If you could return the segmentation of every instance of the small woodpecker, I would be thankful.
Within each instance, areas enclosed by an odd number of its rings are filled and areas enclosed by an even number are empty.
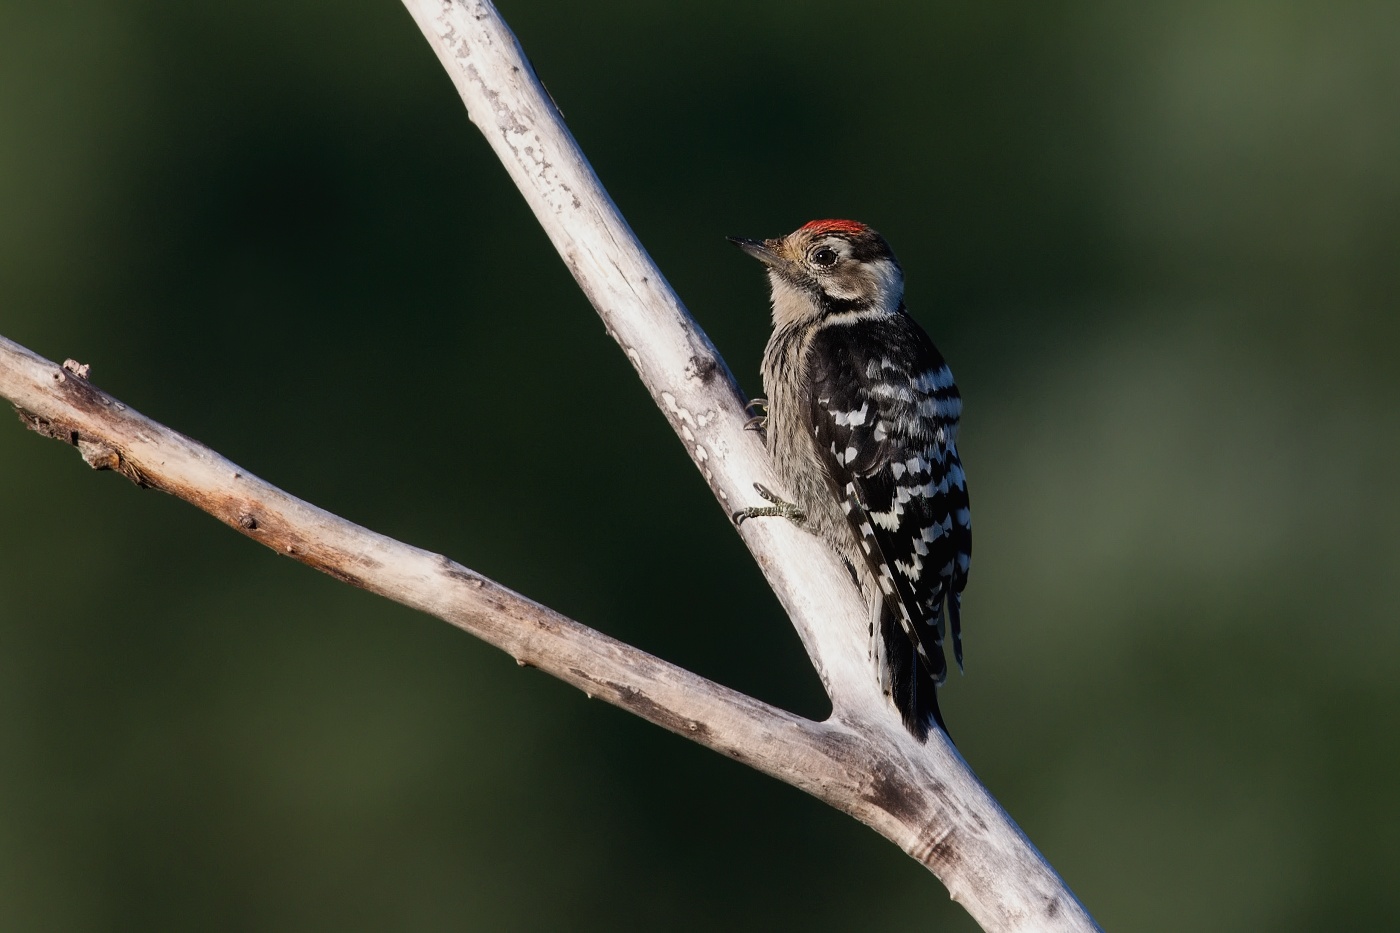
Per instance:
[[[781,515],[820,536],[851,568],[871,602],[869,651],[884,690],[917,740],[925,741],[931,724],[945,729],[935,690],[947,678],[944,652],[945,612],[955,660],[962,670],[960,605],[970,566],[971,530],[968,492],[955,441],[963,403],[948,366],[928,336],[905,310],[902,269],[882,235],[863,224],[845,220],[817,220],[784,237],[765,240],[729,239],[766,266],[772,289],[773,332],[761,361],[765,396],[754,403],[767,411],[752,422],[766,429],[766,445],[790,502],[759,486],[758,493],[773,504],[736,511],[734,520]]]

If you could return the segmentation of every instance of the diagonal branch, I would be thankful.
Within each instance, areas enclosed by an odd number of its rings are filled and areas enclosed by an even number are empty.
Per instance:
[[[469,115],[490,143],[544,230],[704,476],[726,513],[754,502],[753,482],[780,488],[759,440],[744,429],[744,399],[730,371],[635,237],[577,145],[506,24],[489,2],[446,0],[404,0],[457,88]],[[870,710],[884,706],[878,687],[869,676],[863,640],[851,636],[866,623],[862,599],[835,557],[813,537],[781,522],[745,523],[742,534],[798,630],[839,716],[849,708]]]
[[[565,262],[682,441],[726,512],[752,501],[752,482],[776,485],[757,437],[744,430],[743,398],[730,372],[632,233],[585,158],[505,22],[489,0],[403,0],[460,94],[470,117],[489,142]],[[783,522],[749,523],[740,532],[797,629],[833,703],[832,724],[844,724],[867,741],[872,774],[886,765],[909,781],[930,820],[912,817],[892,839],[932,868],[986,929],[1093,929],[1092,919],[976,778],[943,734],[935,732],[924,746],[911,739],[880,692],[864,651],[867,612],[855,584],[817,539]],[[988,809],[989,822],[966,823],[965,806]],[[1044,912],[1047,902],[1059,911],[1055,923],[1048,923]],[[975,877],[983,892],[974,896],[966,887]],[[953,786],[968,796],[944,797]]]
[[[310,505],[247,473],[209,449],[139,414],[93,387],[77,364],[60,367],[0,337],[0,395],[12,401],[32,430],[74,444],[93,468],[117,470],[135,482],[177,495],[265,545],[342,580],[428,612],[587,692],[792,784],[869,825],[933,871],[987,931],[1095,930],[1094,921],[940,733],[917,745],[885,702],[864,652],[865,609],[859,593],[837,561],[815,538],[779,522],[745,524],[742,535],[794,622],[833,702],[832,720],[816,724],[746,697],[569,620],[442,557],[384,537]],[[632,234],[582,155],[504,22],[487,0],[404,0],[466,102],[469,115],[489,140],[557,249],[679,436],[727,513],[750,500],[753,481],[776,484],[761,446],[742,426],[746,416],[734,378]]]
[[[192,504],[262,545],[341,580],[442,619],[511,654],[520,665],[535,667],[645,719],[810,790],[811,781],[795,759],[833,730],[757,701],[588,628],[446,558],[383,536],[306,502],[249,473],[212,450],[148,418],[93,386],[86,378],[88,367],[68,361],[61,367],[0,336],[0,395],[14,403],[22,421],[34,432],[74,445],[93,469],[118,471],[137,485],[166,492]]]

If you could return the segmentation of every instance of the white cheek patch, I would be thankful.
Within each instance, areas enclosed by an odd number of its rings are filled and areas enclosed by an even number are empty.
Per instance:
[[[903,297],[903,283],[902,274],[896,264],[888,260],[880,259],[865,263],[849,273],[822,277],[821,284],[823,291],[833,299],[844,301],[868,301],[872,303],[871,310],[878,314],[887,314],[896,311]]]
[[[880,259],[866,264],[865,268],[870,278],[874,296],[881,301],[877,309],[887,314],[896,311],[903,297],[903,280],[902,273],[897,265],[890,260]]]
[[[805,291],[801,290],[775,271],[770,271],[769,276],[772,288],[773,318],[774,324],[780,327],[812,316],[812,301]]]

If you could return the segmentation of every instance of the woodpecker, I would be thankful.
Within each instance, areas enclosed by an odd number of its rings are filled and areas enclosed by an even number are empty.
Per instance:
[[[766,430],[766,446],[791,502],[758,485],[756,489],[771,505],[739,510],[734,520],[780,515],[815,533],[844,560],[871,601],[870,654],[884,691],[915,738],[923,742],[934,723],[946,732],[935,692],[947,677],[943,645],[946,621],[956,662],[962,670],[960,606],[972,556],[969,496],[955,441],[963,403],[947,364],[924,330],[908,315],[903,298],[903,271],[885,239],[869,226],[849,220],[816,220],[781,238],[760,240],[731,237],[732,242],[765,265],[771,285],[773,330],[760,367],[766,397],[752,403],[767,410],[750,423]]]

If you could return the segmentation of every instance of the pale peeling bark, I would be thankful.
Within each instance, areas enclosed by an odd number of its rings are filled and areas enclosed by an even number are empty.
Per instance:
[[[430,613],[587,692],[806,791],[873,827],[935,873],[986,931],[1087,931],[1099,927],[939,732],[921,746],[910,737],[881,693],[865,652],[866,609],[848,574],[815,538],[781,521],[744,523],[742,536],[794,622],[834,704],[829,722],[813,723],[723,687],[574,622],[436,554],[389,539],[312,506],[251,475],[202,445],[142,416],[93,387],[79,364],[56,365],[0,337],[0,395],[12,401],[32,430],[76,445],[93,468],[118,470],[136,483],[178,495],[256,541],[342,580]],[[753,482],[777,486],[758,438],[741,428],[747,417],[734,378],[632,234],[582,155],[504,22],[488,2],[404,0],[466,102],[469,115],[489,140],[556,247],[692,456],[726,513],[753,502]]]

